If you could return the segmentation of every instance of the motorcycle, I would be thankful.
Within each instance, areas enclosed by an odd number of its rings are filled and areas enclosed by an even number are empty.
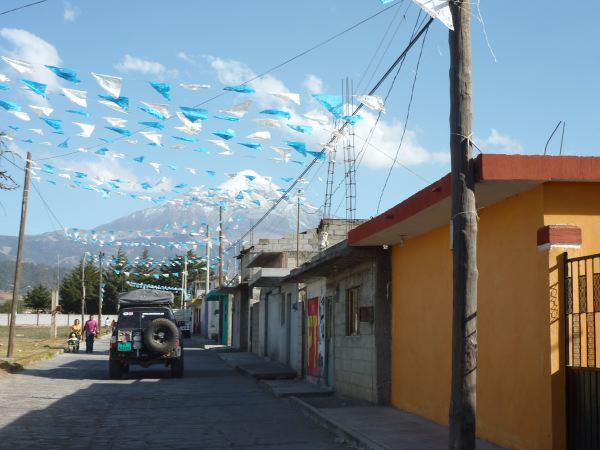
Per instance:
[[[68,346],[68,352],[72,353],[76,353],[79,351],[80,337],[77,333],[74,332],[70,332],[67,342]]]

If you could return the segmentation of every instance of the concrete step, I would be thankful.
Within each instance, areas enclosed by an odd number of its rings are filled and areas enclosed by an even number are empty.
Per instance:
[[[262,380],[260,383],[270,391],[277,397],[288,397],[292,396],[299,397],[318,397],[330,395],[334,392],[332,389],[297,379],[276,379],[274,380]]]

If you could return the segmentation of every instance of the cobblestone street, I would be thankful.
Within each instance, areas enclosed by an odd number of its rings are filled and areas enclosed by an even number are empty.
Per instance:
[[[265,448],[306,449],[327,449],[346,448],[336,442],[334,436],[316,426],[286,402],[274,397],[259,386],[254,380],[230,368],[213,352],[201,349],[198,344],[187,339],[185,375],[183,379],[171,379],[168,368],[157,366],[146,369],[135,367],[122,381],[108,380],[107,339],[96,342],[95,354],[65,354],[37,364],[21,372],[0,378],[0,391],[2,410],[0,417],[0,448],[102,449],[106,448],[149,449],[208,449],[231,448],[256,449]]]

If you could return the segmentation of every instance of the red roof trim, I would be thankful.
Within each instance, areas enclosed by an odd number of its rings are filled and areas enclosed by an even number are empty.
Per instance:
[[[449,174],[408,198],[394,207],[371,219],[350,231],[348,239],[350,246],[358,242],[377,232],[404,220],[421,211],[450,196],[451,178]]]
[[[544,181],[558,180],[573,181],[600,181],[600,157],[556,156],[482,154],[477,157],[475,162],[477,170],[476,177],[477,182],[494,181],[513,181],[517,180]],[[348,240],[350,245],[355,245],[372,235],[398,223],[428,208],[449,196],[451,187],[450,173],[436,182],[418,192],[387,211],[371,219],[349,232]]]
[[[559,180],[582,181],[600,181],[600,157],[556,156],[520,155],[483,154],[476,159],[478,181],[500,181],[521,180],[542,181]]]

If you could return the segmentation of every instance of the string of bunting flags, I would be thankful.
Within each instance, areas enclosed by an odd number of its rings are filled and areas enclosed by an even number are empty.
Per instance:
[[[145,141],[150,147],[192,151],[200,155],[234,156],[238,153],[230,147],[234,141],[243,148],[259,152],[274,138],[272,131],[284,128],[293,133],[309,135],[318,130],[336,134],[329,122],[344,121],[354,126],[362,117],[344,115],[342,96],[313,93],[312,98],[330,113],[329,117],[311,110],[299,115],[285,104],[296,106],[302,104],[300,93],[274,92],[267,93],[282,103],[281,107],[260,109],[253,123],[272,130],[258,130],[239,139],[237,131],[230,126],[240,121],[251,111],[254,100],[246,100],[218,109],[211,114],[208,109],[190,106],[180,106],[175,109],[169,104],[139,99],[137,110],[129,97],[123,95],[124,78],[92,72],[91,77],[102,92],[97,94],[98,104],[122,115],[147,114],[151,119],[134,120],[138,130],[127,125],[133,120],[125,117],[97,116],[91,112],[91,89],[83,90],[60,86],[59,92],[50,92],[49,85],[34,79],[41,69],[48,70],[61,80],[79,86],[87,81],[73,69],[20,60],[2,55],[1,60],[19,76],[15,82],[6,75],[0,73],[0,106],[8,115],[28,124],[24,125],[10,124],[8,132],[2,138],[20,144],[33,144],[89,154],[99,158],[113,158],[148,166],[157,177],[139,181],[104,177],[88,173],[84,167],[63,167],[48,163],[38,164],[34,158],[32,170],[33,180],[40,181],[42,177],[50,184],[96,192],[104,198],[116,195],[159,204],[169,200],[166,194],[148,195],[155,192],[180,194],[190,185],[177,175],[215,177],[217,171],[209,168],[185,167],[157,162],[147,154],[133,154],[128,150],[115,148],[124,145],[137,149]],[[321,149],[311,149],[305,141],[285,138],[283,142],[269,147],[275,153],[270,159],[278,162],[305,165],[308,157],[327,158]],[[165,82],[149,81],[148,86],[166,102],[171,102],[177,89],[189,92],[211,89],[210,85],[203,83],[180,83],[177,87]],[[41,104],[24,105],[13,99],[1,98],[16,90],[41,97]],[[383,98],[371,95],[356,95],[357,100],[376,111],[384,111]],[[227,127],[216,127],[203,142],[199,135],[210,119],[230,123]],[[222,90],[241,95],[252,95],[258,92],[250,85],[224,86]],[[101,131],[104,135],[96,137],[101,142],[89,145],[78,145],[74,142],[88,140]],[[251,207],[252,199],[243,195],[237,199],[243,206]],[[168,137],[168,121],[172,118],[178,119]],[[207,189],[200,195],[209,200],[214,193]],[[293,119],[305,119],[308,123],[289,123]],[[35,117],[41,122],[41,127],[32,126]],[[171,181],[167,174],[176,175],[180,180]],[[257,158],[256,154],[241,154],[242,157]],[[72,114],[84,118],[71,120]],[[165,137],[172,140],[170,144],[165,142]],[[293,176],[280,178],[293,180]]]

